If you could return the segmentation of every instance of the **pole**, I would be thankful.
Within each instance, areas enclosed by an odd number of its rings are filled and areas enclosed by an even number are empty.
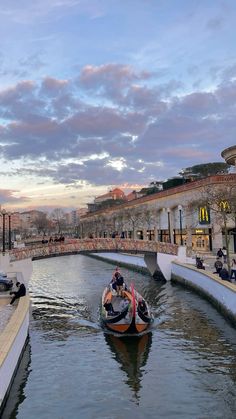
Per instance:
[[[2,236],[3,245],[2,249],[4,255],[5,253],[5,221],[6,211],[4,210],[2,210],[3,221],[3,225]]]
[[[11,214],[8,214],[8,219],[9,223],[8,228],[8,234],[9,232],[8,236],[9,250],[13,249],[12,248],[11,241]]]
[[[167,211],[168,215],[168,229],[169,239],[169,243],[171,243],[171,237],[170,222],[170,210],[168,207]]]
[[[183,208],[179,207],[179,214],[180,230],[180,237],[181,247],[183,244],[183,236],[182,232],[183,234],[182,229],[182,209]]]

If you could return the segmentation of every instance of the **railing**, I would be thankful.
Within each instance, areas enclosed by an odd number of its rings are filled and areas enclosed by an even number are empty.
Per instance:
[[[34,259],[54,256],[84,252],[118,252],[153,253],[162,253],[174,255],[177,255],[178,250],[178,246],[174,244],[161,242],[125,239],[98,238],[100,239],[72,239],[65,242],[48,243],[44,244],[38,244],[23,248],[14,249],[10,251],[10,259],[11,261],[29,258]]]

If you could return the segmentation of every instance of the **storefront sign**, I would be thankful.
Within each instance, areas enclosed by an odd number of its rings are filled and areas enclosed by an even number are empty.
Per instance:
[[[204,206],[200,207],[199,208],[199,224],[209,224],[210,222],[210,211],[208,207]]]

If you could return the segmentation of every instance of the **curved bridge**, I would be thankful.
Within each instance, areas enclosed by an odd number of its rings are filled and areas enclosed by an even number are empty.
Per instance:
[[[146,265],[152,276],[155,276],[157,272],[161,272],[166,279],[170,279],[170,262],[178,256],[178,246],[170,243],[125,239],[97,238],[95,239],[74,239],[61,243],[61,242],[42,244],[42,243],[15,249],[9,252],[10,262],[19,261],[25,259],[29,259],[33,260],[38,259],[71,254],[105,252],[117,252],[143,254]]]
[[[172,255],[177,255],[178,251],[178,246],[170,243],[165,243],[150,241],[123,239],[98,238],[100,239],[74,239],[61,243],[61,242],[42,244],[37,244],[21,248],[13,249],[10,253],[10,261],[20,260],[28,258],[35,259],[71,254],[81,253],[108,252],[125,252],[146,254],[155,253],[162,253]]]

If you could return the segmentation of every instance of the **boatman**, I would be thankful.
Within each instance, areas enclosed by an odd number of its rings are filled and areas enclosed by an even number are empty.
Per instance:
[[[15,300],[21,297],[26,295],[26,289],[24,284],[19,282],[17,282],[16,285],[18,289],[18,290],[14,292],[10,292],[10,295],[14,295],[11,301],[10,302],[11,306],[15,301]]]

